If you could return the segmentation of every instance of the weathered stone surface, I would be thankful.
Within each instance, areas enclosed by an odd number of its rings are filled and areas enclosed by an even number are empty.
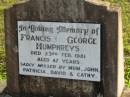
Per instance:
[[[14,93],[17,94],[17,93],[21,94],[21,97],[37,97],[35,96],[42,97],[120,97],[124,84],[123,77],[123,72],[121,72],[123,68],[123,59],[122,61],[123,54],[122,45],[121,22],[121,15],[120,8],[116,7],[111,7],[110,8],[109,3],[97,2],[94,0],[52,0],[32,0],[25,3],[23,3],[15,5],[9,9],[5,10],[5,21],[6,43],[7,66],[7,77],[8,75],[7,84],[9,92],[13,95]],[[19,75],[18,70],[18,54],[17,33],[17,20],[40,21],[49,21],[72,22],[89,22],[100,23],[101,25],[101,75],[102,79],[100,83],[96,82],[81,81],[62,79],[49,78],[41,77],[27,76],[23,76]],[[119,84],[120,86],[121,84],[120,89],[119,88]]]
[[[120,97],[130,97],[130,88],[126,88],[124,91],[122,96]],[[6,93],[2,93],[1,95],[0,93],[0,97],[12,97],[12,96]],[[96,97],[102,97],[100,95]],[[50,97],[51,97],[51,96],[50,95]]]
[[[122,30],[121,15],[121,11],[119,7],[111,7],[110,8],[109,3],[97,2],[94,1],[96,0],[90,1],[92,0],[88,0],[88,4],[87,1],[85,5],[86,13],[86,19],[87,19],[91,21],[97,21],[101,23],[102,25],[102,50],[102,73],[104,93],[105,97],[120,97],[121,94],[124,86],[124,76],[123,59],[123,55]]]

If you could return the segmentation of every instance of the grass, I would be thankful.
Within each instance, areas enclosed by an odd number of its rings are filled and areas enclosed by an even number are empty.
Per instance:
[[[4,40],[4,31],[3,33],[4,29],[4,28],[3,24],[4,26],[3,18],[3,11],[4,7],[3,6],[2,7],[0,3],[0,80],[6,79],[6,74],[5,69],[6,71],[5,66],[5,51],[4,46],[5,48],[4,43],[5,45]]]
[[[130,87],[130,57],[127,57],[129,58],[125,60],[125,65],[126,63],[125,68],[125,82],[128,87]]]
[[[4,40],[5,40],[4,36],[5,38],[4,34],[5,36],[4,31],[4,18],[3,13],[4,9],[13,4],[17,2],[19,0],[0,0],[0,80],[2,80],[6,79],[6,73],[5,58],[5,44],[4,46],[5,42]]]

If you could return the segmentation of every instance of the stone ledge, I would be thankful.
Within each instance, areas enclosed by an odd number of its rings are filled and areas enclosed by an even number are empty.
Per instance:
[[[13,97],[7,93],[6,86],[6,80],[2,80],[4,81],[0,81],[0,97]],[[123,97],[130,97],[130,88],[125,88],[123,93],[122,96]]]
[[[4,91],[7,85],[6,82],[6,80],[2,80],[1,82],[0,80],[0,94]]]
[[[122,97],[130,97],[130,88],[125,88],[123,93]]]

